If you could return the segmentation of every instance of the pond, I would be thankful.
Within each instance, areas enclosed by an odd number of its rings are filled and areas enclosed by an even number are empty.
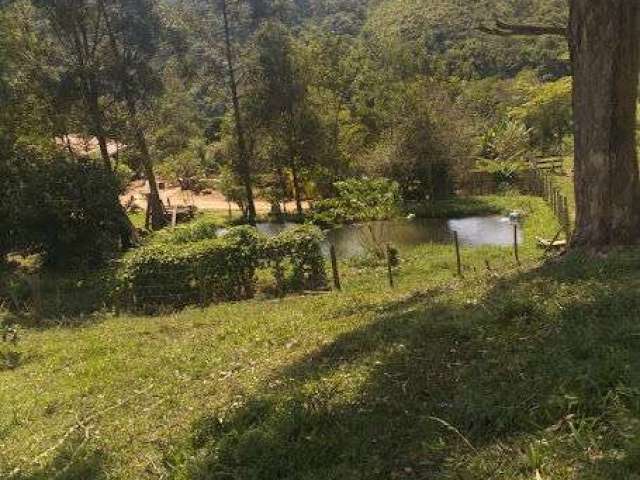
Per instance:
[[[337,256],[342,259],[359,256],[374,248],[390,243],[400,248],[427,243],[452,243],[453,231],[457,232],[461,244],[465,246],[482,246],[486,245],[509,246],[513,244],[513,222],[502,216],[483,216],[458,219],[425,219],[380,221],[351,225],[346,225],[325,231],[327,241],[323,247],[327,255],[331,244],[335,246]],[[270,236],[275,235],[294,224],[260,223],[256,226],[260,232]],[[522,244],[523,238],[522,229],[518,229],[518,242]]]

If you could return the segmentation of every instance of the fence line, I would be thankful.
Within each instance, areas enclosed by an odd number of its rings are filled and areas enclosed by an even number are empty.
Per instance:
[[[573,226],[571,220],[568,204],[568,200],[554,184],[552,179],[552,175],[547,172],[541,174],[541,170],[533,169],[530,178],[530,188],[534,194],[543,198],[549,205],[566,235],[567,241],[570,241],[573,231]]]

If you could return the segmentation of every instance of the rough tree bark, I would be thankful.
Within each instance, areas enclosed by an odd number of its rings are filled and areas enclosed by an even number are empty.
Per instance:
[[[638,74],[640,66],[640,3],[636,0],[571,0],[569,28],[550,26],[515,25],[497,22],[495,28],[480,27],[481,31],[495,35],[562,35],[568,37],[573,74],[574,160],[574,180],[576,203],[576,228],[571,245],[597,252],[619,245],[636,244],[640,242],[640,187],[636,140],[636,115],[638,95]]]
[[[572,0],[571,5],[569,37],[573,70],[573,97],[575,145],[576,230],[572,245],[598,250],[617,245],[637,243],[640,238],[640,190],[635,130],[640,47],[640,3],[634,0]]]
[[[251,167],[246,144],[245,134],[243,126],[236,80],[231,40],[231,35],[227,7],[227,0],[220,0],[224,31],[225,52],[227,67],[229,88],[231,95],[235,125],[238,153],[239,173],[244,187],[247,204],[247,215],[249,223],[255,224],[256,211],[251,178]]]

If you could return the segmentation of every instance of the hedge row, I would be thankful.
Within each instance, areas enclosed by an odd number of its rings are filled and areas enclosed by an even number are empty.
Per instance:
[[[193,222],[175,227],[175,228],[163,230],[155,234],[154,243],[158,243],[181,244],[213,239],[217,237],[217,233],[219,228],[217,224],[209,220],[198,220]]]
[[[288,291],[321,289],[326,287],[327,283],[324,258],[322,253],[321,244],[323,240],[323,235],[317,227],[309,225],[302,225],[284,231],[278,235],[265,240],[262,255],[262,264],[271,268],[276,283],[275,287],[279,294],[283,294]]]
[[[160,238],[155,242],[131,252],[124,259],[118,273],[116,298],[120,305],[131,310],[149,312],[162,308],[177,308],[192,304],[206,304],[223,301],[249,299],[255,294],[255,271],[261,267],[271,268],[275,279],[275,288],[280,293],[295,290],[324,288],[327,284],[324,261],[321,249],[322,234],[316,227],[304,225],[287,230],[275,237],[267,238],[259,234],[255,228],[246,226],[234,227],[221,237],[197,241],[184,241],[182,234],[172,238],[168,235]]]

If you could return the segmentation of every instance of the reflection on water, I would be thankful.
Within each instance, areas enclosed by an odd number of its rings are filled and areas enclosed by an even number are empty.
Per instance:
[[[487,216],[485,217],[472,217],[460,219],[427,219],[380,221],[354,225],[341,226],[331,230],[325,231],[326,239],[323,249],[328,255],[329,246],[334,244],[338,257],[343,259],[361,255],[372,249],[383,247],[388,242],[400,247],[405,246],[413,246],[424,243],[451,243],[453,231],[457,231],[461,244],[467,246],[476,246],[489,245],[508,246],[513,244],[513,223],[501,216]],[[272,236],[295,224],[260,223],[256,226],[260,232]],[[518,242],[523,243],[522,229],[518,229]]]
[[[499,216],[490,216],[488,217],[473,217],[462,219],[453,219],[447,221],[449,232],[457,231],[460,240],[462,244],[470,246],[492,245],[505,246],[513,245],[513,227],[514,223],[507,218]],[[523,239],[522,233],[522,229],[518,229],[518,243],[522,243]]]

